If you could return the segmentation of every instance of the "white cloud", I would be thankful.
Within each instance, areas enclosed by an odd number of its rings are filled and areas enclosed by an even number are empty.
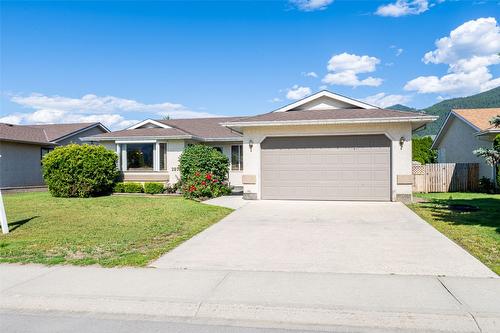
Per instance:
[[[367,98],[361,99],[367,103],[384,108],[390,106],[392,106],[396,104],[404,104],[410,101],[411,97],[406,95],[402,95],[392,94],[389,95],[384,93],[379,93],[374,95],[366,97]]]
[[[287,98],[291,100],[296,100],[301,99],[311,94],[311,89],[308,87],[306,87],[295,85],[292,88],[288,89],[288,91],[286,95]]]
[[[186,118],[209,117],[215,115],[205,112],[197,112],[189,110],[188,108],[181,104],[167,102],[155,104],[145,104],[133,100],[110,96],[98,96],[91,94],[85,95],[80,98],[74,98],[59,96],[49,96],[34,93],[26,96],[22,95],[15,95],[11,96],[11,101],[24,107],[35,110],[32,112],[20,112],[2,117],[2,121],[10,120],[12,122],[27,124],[59,123],[80,122],[90,122],[99,121],[111,128],[122,128],[138,121],[125,116],[122,114],[133,114],[136,118],[138,113],[142,113],[155,116],[160,116],[168,114],[171,118]]]
[[[269,102],[274,103],[281,102],[282,100],[281,98],[275,97],[276,98],[271,98],[273,99],[269,100]]]
[[[422,13],[428,10],[430,6],[428,0],[397,0],[395,3],[379,6],[375,14],[380,16],[393,17],[397,17],[409,15],[417,15]]]
[[[323,10],[327,8],[333,1],[334,0],[290,0],[290,3],[294,6],[300,10],[305,11],[310,11]]]
[[[419,93],[444,93],[450,96],[465,94],[472,94],[494,88],[500,84],[500,78],[493,78],[488,66],[500,64],[500,30],[495,18],[491,17],[468,21],[450,32],[449,36],[436,40],[436,49],[425,54],[422,60],[427,64],[443,64],[448,65],[448,74],[441,77],[433,76],[420,76],[408,82],[405,86],[405,90],[413,90]]]
[[[395,50],[395,54],[397,57],[401,55],[404,51],[404,49],[402,48],[400,48],[395,45],[391,45],[390,48]]]
[[[374,72],[377,65],[381,62],[378,58],[365,55],[361,56],[344,52],[344,53],[332,56],[328,63],[327,68],[330,72],[323,78],[322,82],[332,85],[334,84],[339,85],[354,86],[352,87],[363,86],[378,86],[382,83],[382,79],[371,77],[371,76],[364,79],[359,78],[357,74]]]
[[[1,123],[16,124],[20,124],[22,121],[22,117],[17,115],[9,115],[7,116],[1,117],[0,120]]]
[[[316,72],[312,71],[310,72],[306,72],[302,73],[304,76],[309,77],[317,78],[318,76],[318,74]]]
[[[462,59],[474,56],[487,56],[500,52],[500,30],[494,17],[480,18],[476,20],[472,20],[465,23],[450,32],[450,35],[437,40],[435,44],[437,49],[429,52],[424,55],[423,61],[426,63],[433,63],[437,64],[442,63],[450,64]]]

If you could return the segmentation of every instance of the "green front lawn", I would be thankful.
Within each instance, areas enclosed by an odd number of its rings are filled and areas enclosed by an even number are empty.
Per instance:
[[[414,196],[428,200],[430,202],[416,203],[408,206],[425,220],[442,233],[460,245],[469,252],[498,274],[500,274],[500,195],[496,195],[473,193],[431,193],[427,194],[416,194]],[[479,211],[465,212],[452,211],[447,207],[450,205],[470,205],[479,208]]]
[[[106,267],[127,265],[134,266],[143,266],[221,219],[230,213],[230,209],[206,205],[179,197],[141,197],[111,196],[81,199],[77,198],[53,198],[47,193],[22,193],[3,196],[11,233],[0,236],[0,262],[8,262],[87,265],[98,264]]]

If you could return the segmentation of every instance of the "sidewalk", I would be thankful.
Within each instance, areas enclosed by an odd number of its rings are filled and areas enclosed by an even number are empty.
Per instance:
[[[258,272],[246,271],[206,271],[135,268],[108,269],[93,267],[18,265],[0,265],[0,310],[41,310],[140,315],[177,318],[181,320],[196,321],[246,323],[251,326],[315,328],[353,327],[361,329],[403,329],[426,332],[433,331],[456,332],[499,332],[500,323],[500,279],[486,278],[465,278],[418,276],[309,273]]]

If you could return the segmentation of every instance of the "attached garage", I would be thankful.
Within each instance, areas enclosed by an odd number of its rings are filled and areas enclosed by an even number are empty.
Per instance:
[[[243,135],[243,155],[245,160],[242,178],[244,199],[252,200],[267,199],[377,201],[412,201],[412,132],[438,118],[421,113],[382,109],[354,99],[327,91],[322,91],[267,113],[224,123],[223,125]]]
[[[283,137],[268,137],[261,144],[261,155],[262,199],[330,200],[358,200],[391,201],[391,141],[384,135],[338,135],[336,136],[305,136]]]

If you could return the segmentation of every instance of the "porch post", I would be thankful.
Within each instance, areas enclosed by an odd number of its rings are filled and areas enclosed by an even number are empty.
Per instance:
[[[156,171],[160,171],[160,145],[157,141],[154,146],[154,151],[153,158],[154,156],[153,163],[153,170]]]
[[[121,164],[122,159],[121,152],[121,144],[116,144],[116,153],[118,156],[117,165],[117,167],[120,171],[122,168],[121,169],[122,164],[121,166],[122,162]]]
[[[122,145],[121,148],[122,157],[121,159],[122,163],[122,167],[121,170],[123,171],[127,171],[127,144],[120,144]]]

